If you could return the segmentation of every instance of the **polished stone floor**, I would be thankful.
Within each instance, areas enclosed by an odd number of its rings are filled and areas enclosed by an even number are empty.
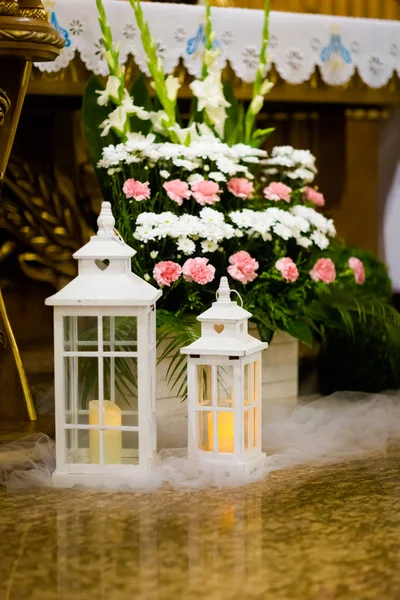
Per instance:
[[[67,491],[0,492],[0,600],[184,600],[188,599],[227,600],[400,600],[400,449],[392,448],[388,454],[327,466],[305,466],[275,473],[262,483],[237,490],[208,490],[192,494],[162,490],[153,495]]]

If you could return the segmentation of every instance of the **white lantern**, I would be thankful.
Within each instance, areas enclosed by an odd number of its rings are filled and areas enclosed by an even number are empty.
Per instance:
[[[69,487],[77,484],[113,487],[134,482],[138,478],[145,478],[156,456],[155,388],[156,374],[156,340],[155,303],[162,293],[131,272],[131,260],[135,253],[116,233],[110,202],[103,202],[98,222],[98,233],[82,248],[74,254],[79,266],[78,276],[59,292],[46,300],[46,304],[54,307],[56,448],[56,469],[53,475],[54,486]]]
[[[202,325],[201,337],[191,345],[182,349],[181,352],[188,355],[188,423],[189,427],[188,444],[188,458],[201,462],[227,465],[236,465],[243,470],[253,469],[265,456],[261,450],[261,395],[262,351],[269,346],[248,334],[248,320],[252,315],[230,299],[231,292],[226,276],[221,281],[216,300],[211,308],[198,317]]]

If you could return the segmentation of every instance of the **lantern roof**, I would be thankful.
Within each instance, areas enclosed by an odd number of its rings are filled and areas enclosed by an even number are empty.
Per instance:
[[[140,306],[152,305],[162,295],[162,291],[157,289],[131,271],[131,258],[137,253],[125,243],[115,229],[115,222],[109,202],[103,202],[98,220],[98,233],[91,238],[89,242],[73,255],[79,264],[79,275],[61,290],[46,300],[46,305],[55,306]]]
[[[253,315],[231,300],[231,293],[235,290],[230,290],[227,278],[223,276],[217,294],[217,301],[213,303],[212,307],[199,316],[198,320],[202,322],[202,336],[187,347],[181,349],[182,354],[205,356],[217,356],[242,357],[259,352],[267,348],[268,344],[257,339],[248,333],[248,319]]]
[[[243,320],[247,320],[253,315],[231,299],[231,293],[238,293],[234,290],[231,290],[229,286],[227,277],[222,277],[221,279],[219,288],[217,292],[217,299],[210,308],[196,318],[201,322],[208,322],[212,321],[221,322],[235,322]],[[240,295],[238,294],[239,298],[241,299]]]

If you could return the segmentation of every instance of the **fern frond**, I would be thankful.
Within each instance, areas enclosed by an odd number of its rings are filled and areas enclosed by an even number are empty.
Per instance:
[[[186,362],[186,357],[179,352],[181,348],[190,344],[197,340],[200,335],[200,325],[197,321],[195,316],[189,315],[176,315],[163,310],[157,310],[157,345],[159,349],[164,344],[166,344],[159,356],[158,360],[158,364],[167,359],[170,361],[166,374],[167,382],[172,391],[176,391],[177,395],[184,401],[187,397]]]

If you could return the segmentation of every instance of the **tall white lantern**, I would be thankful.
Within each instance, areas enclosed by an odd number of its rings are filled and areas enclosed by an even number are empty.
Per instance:
[[[188,454],[189,458],[200,462],[227,465],[236,465],[243,470],[253,469],[265,456],[261,450],[261,395],[262,351],[269,346],[248,334],[248,320],[252,315],[232,300],[227,278],[223,277],[221,281],[216,300],[211,308],[197,318],[201,323],[201,337],[192,344],[182,349],[181,352],[188,355]]]
[[[135,253],[116,233],[110,202],[103,202],[98,222],[98,233],[82,248],[74,254],[79,266],[78,276],[59,292],[46,300],[46,304],[54,307],[56,446],[56,469],[53,475],[54,486],[68,487],[78,484],[111,487],[132,483],[138,478],[145,478],[156,456],[156,423],[155,419],[156,379],[156,340],[155,303],[162,293],[131,272],[131,260]]]

